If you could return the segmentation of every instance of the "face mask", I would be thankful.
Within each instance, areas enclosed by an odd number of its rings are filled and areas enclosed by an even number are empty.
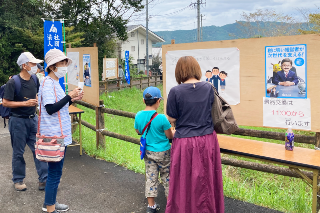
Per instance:
[[[55,72],[53,73],[57,76],[55,77],[61,78],[65,76],[67,72],[67,67],[57,67],[57,72]]]
[[[28,64],[27,67],[28,65],[31,69],[29,72],[27,69],[28,74],[32,75],[37,73],[38,67],[36,66],[30,67]]]

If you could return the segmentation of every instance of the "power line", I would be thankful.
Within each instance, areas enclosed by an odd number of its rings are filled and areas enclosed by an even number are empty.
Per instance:
[[[200,42],[200,8],[201,4],[206,4],[206,0],[204,3],[203,0],[197,0],[197,3],[191,3],[191,5],[196,5],[197,7],[197,41]]]
[[[187,6],[176,11],[169,13],[161,15],[150,15],[150,19],[152,17],[161,17],[175,15],[187,9],[192,7],[194,5],[192,3]]]

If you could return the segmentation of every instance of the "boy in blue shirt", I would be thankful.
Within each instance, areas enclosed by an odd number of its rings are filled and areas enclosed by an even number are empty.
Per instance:
[[[166,197],[168,196],[169,184],[170,153],[170,149],[171,147],[168,139],[172,139],[174,134],[175,133],[171,130],[171,126],[168,120],[164,114],[158,114],[152,121],[148,132],[146,138],[146,153],[144,158],[145,162],[146,173],[146,177],[145,194],[147,198],[148,202],[147,213],[157,213],[160,209],[160,205],[155,203],[154,197],[157,197],[158,191],[158,179],[159,173],[165,189],[165,193]],[[144,128],[158,108],[162,99],[160,90],[156,87],[149,87],[144,90],[143,96],[143,100],[146,105],[145,110],[138,112],[135,118],[135,122],[134,127],[137,133],[141,134]],[[144,135],[147,133],[145,131]]]

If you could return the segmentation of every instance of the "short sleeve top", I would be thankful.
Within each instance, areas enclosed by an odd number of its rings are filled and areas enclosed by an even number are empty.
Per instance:
[[[165,131],[171,128],[171,125],[168,120],[164,114],[159,114],[152,120],[150,128],[147,134],[146,141],[146,150],[152,151],[155,152],[160,152],[169,150],[171,146],[170,145],[169,141],[164,132]],[[134,128],[139,130],[141,134],[143,130],[146,125],[150,120],[152,115],[157,111],[154,110],[150,110],[152,111],[139,111],[135,117],[135,121]]]
[[[59,83],[59,81],[57,81],[48,76],[44,80],[40,86],[38,97],[39,99],[39,104],[41,101],[41,117],[40,130],[40,134],[48,136],[60,136],[61,132],[58,115],[58,112],[54,113],[51,115],[48,114],[45,107],[48,104],[52,104],[56,103],[56,98],[54,90],[55,87],[57,97],[57,101],[59,101],[65,97],[66,95]],[[69,112],[69,102],[64,107],[60,109],[60,114],[62,126],[63,134],[67,136],[64,141],[65,146],[72,144],[71,126],[71,122]]]
[[[3,98],[8,100],[13,101],[21,102],[26,101],[29,99],[36,99],[36,94],[38,93],[39,87],[39,82],[37,78],[37,82],[35,82],[31,76],[29,80],[25,80],[20,77],[20,75],[17,76],[19,77],[21,84],[21,86],[19,94],[15,94],[15,86],[17,82],[15,82],[14,78],[12,78],[7,82]],[[11,112],[18,115],[27,116],[35,114],[36,108],[37,107],[19,107],[17,108],[13,108],[12,107]]]
[[[171,117],[176,119],[176,129],[175,138],[185,138],[190,137],[201,136],[209,134],[212,134],[214,130],[212,121],[211,112],[212,106],[214,99],[214,92],[212,87],[210,83],[204,82],[198,82],[194,84],[181,84],[172,88],[168,94],[167,105],[167,115]]]

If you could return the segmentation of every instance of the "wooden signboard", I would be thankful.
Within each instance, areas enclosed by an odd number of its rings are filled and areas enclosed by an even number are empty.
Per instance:
[[[90,69],[90,82],[89,86],[84,86],[84,92],[85,92],[84,96],[82,100],[98,107],[99,105],[99,79],[98,58],[98,47],[82,47],[80,48],[67,48],[67,53],[70,52],[79,52],[79,65],[80,69],[79,71],[80,75],[79,76],[79,80],[80,82],[84,82],[84,70],[85,64],[83,64],[84,59],[83,55],[87,56],[90,60],[90,66],[88,66]],[[74,90],[77,86],[72,84],[68,84],[69,90]]]
[[[311,102],[311,131],[320,132],[320,100],[319,96],[320,86],[320,73],[319,68],[320,62],[320,35],[311,34],[313,35],[303,35],[276,37],[230,40],[203,42],[180,44],[171,44],[162,46],[163,76],[163,94],[165,98],[165,105],[166,103],[166,80],[166,72],[175,72],[175,70],[166,70],[166,53],[169,51],[219,48],[228,48],[235,47],[240,50],[240,104],[232,106],[233,112],[239,125],[254,126],[263,126],[263,97],[265,97],[265,47],[268,46],[306,44],[307,48],[307,83],[308,89],[307,98],[309,98]],[[175,79],[168,79],[171,81],[175,81]]]
[[[118,59],[116,58],[104,58],[103,61],[103,71],[102,80],[109,79],[113,79],[118,77]]]

